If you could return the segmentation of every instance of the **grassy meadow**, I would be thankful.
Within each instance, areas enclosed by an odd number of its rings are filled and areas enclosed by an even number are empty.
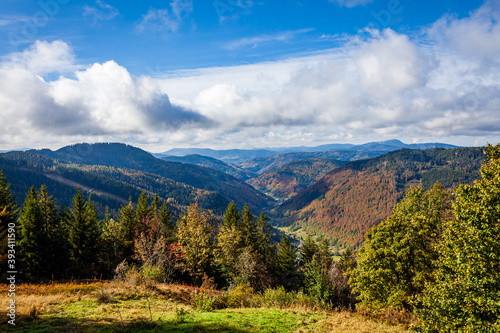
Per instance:
[[[5,310],[9,301],[8,297],[1,297],[1,314],[0,331],[39,332],[344,332],[370,333],[385,332],[407,332],[406,327],[398,323],[372,319],[357,313],[323,310],[316,305],[305,302],[286,305],[282,302],[264,301],[262,295],[241,293],[231,299],[226,297],[224,301],[231,303],[231,308],[215,309],[210,300],[223,296],[221,291],[197,289],[192,287],[162,284],[136,285],[124,282],[111,282],[88,281],[84,282],[41,284],[24,284],[17,287],[16,301],[17,307],[16,326],[8,325]],[[1,285],[1,295],[7,295],[7,285]]]

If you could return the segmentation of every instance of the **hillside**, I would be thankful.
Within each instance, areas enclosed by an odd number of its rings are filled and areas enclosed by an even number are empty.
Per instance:
[[[136,170],[111,167],[86,165],[66,164],[61,164],[52,159],[30,153],[16,152],[14,153],[0,154],[0,167],[4,172],[11,185],[11,189],[21,206],[29,188],[33,185],[38,189],[43,185],[47,186],[48,190],[61,205],[69,206],[78,186],[85,192],[92,195],[93,200],[101,213],[105,211],[103,207],[108,206],[115,214],[122,205],[128,203],[129,197],[136,201],[143,189],[150,196],[157,194],[163,199],[167,201],[173,212],[177,215],[193,202],[197,202],[203,209],[209,209],[222,213],[229,202],[218,193],[199,189],[166,178]]]
[[[350,150],[346,151],[334,151],[312,152],[297,152],[274,155],[270,157],[253,159],[245,162],[240,163],[236,166],[257,174],[260,175],[264,173],[278,168],[288,163],[295,161],[306,159],[317,158],[337,160],[348,161],[363,159],[379,156],[388,152],[386,151],[353,151]]]
[[[313,184],[329,172],[335,168],[346,164],[348,162],[328,159],[305,159],[291,162],[280,167],[274,170],[269,171],[256,178],[251,179],[247,182],[258,190],[278,200],[286,200],[300,192]]]
[[[167,156],[161,157],[161,161],[162,160],[170,162],[174,162],[190,164],[197,165],[201,167],[212,169],[228,174],[240,180],[245,181],[256,176],[256,174],[238,167],[234,165],[226,163],[220,160],[213,158],[195,154],[190,155],[182,156]]]
[[[273,217],[284,225],[293,225],[293,229],[302,228],[311,234],[326,234],[336,245],[356,247],[362,243],[365,232],[389,216],[393,207],[401,198],[407,188],[413,185],[421,185],[428,188],[438,180],[448,189],[460,183],[470,183],[479,177],[478,171],[485,158],[482,148],[467,148],[447,149],[438,148],[429,150],[409,150],[405,149],[367,160],[354,161],[332,171],[313,185],[273,210]]]
[[[31,153],[38,154],[64,162],[91,165],[101,165],[111,167],[133,169],[167,178],[179,183],[183,183],[202,190],[217,192],[228,201],[234,200],[237,205],[241,207],[246,203],[255,212],[261,211],[273,205],[273,200],[244,182],[222,172],[193,165],[159,160],[149,153],[134,147],[118,143],[99,143],[95,144],[80,144],[64,147],[56,151],[46,150],[32,150]]]

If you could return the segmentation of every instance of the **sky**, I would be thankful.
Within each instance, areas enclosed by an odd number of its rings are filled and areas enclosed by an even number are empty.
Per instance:
[[[404,0],[172,0],[168,1],[76,0],[1,0],[0,8],[0,150],[28,148],[57,148],[79,142],[123,142],[154,152],[162,152],[172,148],[205,147],[216,149],[309,146],[331,143],[359,143],[396,139],[406,142],[440,142],[466,146],[500,143],[500,1]]]

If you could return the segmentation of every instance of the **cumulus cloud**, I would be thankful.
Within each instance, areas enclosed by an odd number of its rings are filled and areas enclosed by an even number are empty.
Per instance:
[[[211,121],[198,113],[171,103],[167,94],[162,92],[155,80],[145,77],[134,77],[123,67],[112,61],[101,64],[97,63],[83,69],[76,69],[67,76],[62,76],[52,81],[47,81],[40,75],[52,72],[59,68],[75,68],[72,62],[73,54],[68,45],[60,41],[49,43],[40,41],[24,52],[14,54],[0,64],[0,106],[4,118],[1,127],[0,141],[3,145],[20,136],[29,141],[34,142],[61,135],[71,137],[102,137],[159,136],[164,131],[176,130],[195,124],[200,128],[211,126]],[[35,55],[40,55],[42,59],[36,59]]]
[[[68,143],[79,141],[122,141],[144,145],[158,151],[171,147],[192,145],[218,147],[278,146],[301,145],[341,141],[361,142],[394,138],[410,141],[446,141],[463,144],[480,144],[500,138],[500,61],[494,52],[498,46],[481,41],[497,38],[498,22],[487,9],[495,4],[488,2],[468,17],[459,18],[444,17],[428,28],[422,40],[389,30],[371,30],[369,36],[350,36],[342,47],[286,60],[248,65],[183,71],[164,77],[134,77],[121,65],[113,61],[92,64],[84,68],[75,66],[75,57],[70,47],[62,42],[38,42],[23,52],[13,54],[3,59],[0,65],[0,106],[4,120],[0,125],[0,143],[21,142],[16,146],[27,146],[26,138],[31,138],[32,142],[61,142],[62,138]],[[468,28],[475,30],[475,37],[459,39],[455,32]],[[45,74],[57,72],[62,76],[50,82],[43,78]]]
[[[161,9],[150,8],[146,14],[142,16],[141,21],[136,25],[135,30],[137,33],[150,32],[175,32],[179,30],[186,17],[191,14],[193,7],[192,0],[173,0],[170,4],[170,10],[165,8]]]

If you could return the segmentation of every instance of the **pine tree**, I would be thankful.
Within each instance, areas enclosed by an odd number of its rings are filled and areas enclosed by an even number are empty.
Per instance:
[[[137,217],[134,205],[131,198],[129,198],[129,203],[121,207],[120,211],[119,222],[121,229],[121,234],[123,246],[123,254],[125,258],[129,260],[132,258],[134,251],[134,240],[136,232],[137,224]]]
[[[317,255],[319,251],[318,246],[316,243],[309,234],[308,234],[305,241],[302,242],[300,252],[299,260],[301,264],[302,268],[303,267],[307,264],[312,261],[313,258]]]
[[[277,272],[281,283],[286,289],[290,290],[298,288],[300,284],[300,279],[298,273],[297,261],[296,255],[296,251],[293,249],[291,240],[288,236],[283,235],[277,247],[277,256],[276,260],[277,264]]]
[[[162,228],[164,231],[164,237],[166,242],[169,243],[173,243],[175,240],[175,224],[172,219],[172,214],[171,214],[167,205],[164,201],[158,213],[158,217],[161,224]]]
[[[39,279],[45,266],[48,253],[46,252],[48,243],[47,237],[45,231],[42,209],[38,200],[38,194],[32,186],[25,200],[19,219],[20,236],[19,247],[19,252],[21,255],[21,265],[23,268],[23,272],[26,278],[31,281],[35,281]]]
[[[223,225],[228,228],[234,227],[238,227],[240,223],[241,217],[239,212],[236,207],[234,201],[231,201],[227,208],[226,207],[226,211],[224,215]]]
[[[10,189],[10,185],[7,181],[2,170],[0,170],[0,212],[2,212],[2,216],[0,216],[0,263],[1,271],[0,276],[2,281],[5,281],[7,269],[7,262],[8,254],[7,256],[8,244],[7,233],[9,225],[15,225],[19,212],[16,201]]]
[[[69,224],[69,240],[71,245],[72,255],[72,259],[77,267],[77,272],[85,275],[90,276],[97,262],[99,246],[100,230],[99,222],[96,209],[91,199],[90,194],[87,201],[85,201],[81,192],[81,188],[78,188],[77,193],[74,195],[70,212],[68,224]]]

